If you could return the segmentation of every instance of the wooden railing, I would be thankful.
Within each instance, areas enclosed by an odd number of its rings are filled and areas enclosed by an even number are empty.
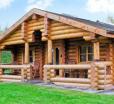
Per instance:
[[[10,80],[15,81],[22,81],[29,80],[31,77],[31,65],[29,64],[25,65],[0,65],[0,81],[12,81]],[[11,70],[15,70],[13,69],[17,70],[21,70],[21,74],[19,75],[4,75],[3,73],[3,69],[7,69],[7,68]]]
[[[97,89],[101,89],[110,88],[110,87],[112,84],[112,72],[111,75],[107,75],[107,67],[111,67],[112,63],[109,61],[101,61],[99,62],[92,62],[88,64],[84,63],[86,64],[79,64],[67,65],[69,64],[61,65],[44,65],[44,80],[46,83],[52,81],[54,81],[60,84],[60,82],[66,82],[63,84],[67,85],[66,84],[70,85],[70,84],[73,85],[80,85],[80,87],[85,80],[85,83],[87,79],[88,84],[89,84],[91,85],[87,85],[87,86],[91,86],[91,88]],[[68,69],[72,70],[73,69],[84,70],[88,70],[88,78],[74,78],[73,82],[72,81],[73,78],[57,77],[58,78],[52,76],[54,76],[53,73],[54,75],[54,70],[58,69],[56,70],[60,69],[61,70],[67,69],[68,71]],[[86,86],[86,85],[87,84],[83,84],[83,86]],[[68,83],[69,81],[69,84]]]

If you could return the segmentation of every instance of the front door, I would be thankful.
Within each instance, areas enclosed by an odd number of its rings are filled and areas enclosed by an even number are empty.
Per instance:
[[[60,47],[55,47],[57,48],[53,48],[53,64],[58,65],[62,63],[62,53],[60,52],[62,52]],[[61,70],[57,69],[55,71],[55,76],[60,76],[60,71]]]

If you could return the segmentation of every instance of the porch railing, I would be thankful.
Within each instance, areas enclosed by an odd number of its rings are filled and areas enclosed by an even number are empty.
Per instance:
[[[107,89],[112,87],[112,71],[111,69],[111,74],[107,75],[107,68],[111,68],[112,63],[109,61],[101,61],[99,62],[92,62],[88,64],[76,64],[70,65],[66,64],[62,65],[44,65],[44,80],[47,84],[47,82],[51,82],[51,81],[57,84],[69,85],[78,86],[78,85],[80,86],[84,86],[88,85],[87,86],[92,88],[95,89]],[[83,70],[88,70],[88,78],[76,78],[72,79],[74,78],[57,77],[54,76],[55,73],[54,73],[56,69],[62,70],[67,69],[67,70],[71,69],[70,70],[74,69]],[[62,82],[64,83],[61,83]],[[86,82],[88,83],[85,83]]]
[[[0,65],[0,81],[11,81],[9,80],[16,81],[22,81],[29,80],[31,77],[31,65],[29,64],[25,65]],[[19,75],[4,75],[3,70],[6,69],[7,69],[7,68],[11,70],[15,70],[13,69],[17,70],[21,70],[21,74]]]

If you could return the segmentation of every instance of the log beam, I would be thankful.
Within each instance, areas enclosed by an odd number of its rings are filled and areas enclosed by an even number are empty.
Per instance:
[[[48,18],[46,14],[44,17],[44,32],[43,36],[48,36],[48,26],[49,28]]]
[[[68,34],[60,35],[50,36],[51,41],[52,40],[65,39],[74,38],[83,37],[84,35],[84,33],[82,32],[78,33],[76,33]],[[47,41],[49,39],[46,37],[42,37],[42,41]]]
[[[97,41],[93,43],[94,56],[94,60],[100,60],[100,43]]]
[[[22,39],[26,40],[27,36],[26,38],[26,24],[27,26],[26,22],[23,22],[21,25],[21,35]]]

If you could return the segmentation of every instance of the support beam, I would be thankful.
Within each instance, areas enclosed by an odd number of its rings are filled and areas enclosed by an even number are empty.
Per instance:
[[[25,42],[25,64],[28,64],[29,62],[29,43],[27,42]]]
[[[68,39],[71,38],[69,39],[74,38],[83,37],[84,36],[84,32],[80,32],[78,33],[74,33],[61,35],[50,36],[51,41],[52,40],[64,39]],[[48,38],[43,36],[42,39],[42,41],[47,41],[48,39]]]
[[[21,25],[21,35],[22,39],[26,40],[27,36],[26,38],[26,24],[27,26],[26,22],[23,22]]]
[[[94,60],[100,60],[100,43],[97,41],[93,43],[93,47],[95,48],[93,48],[94,52]]]
[[[48,42],[48,64],[52,64],[52,40],[49,39]]]
[[[49,24],[49,20],[46,14],[44,17],[44,31],[43,36],[47,38],[48,36],[48,32]]]

